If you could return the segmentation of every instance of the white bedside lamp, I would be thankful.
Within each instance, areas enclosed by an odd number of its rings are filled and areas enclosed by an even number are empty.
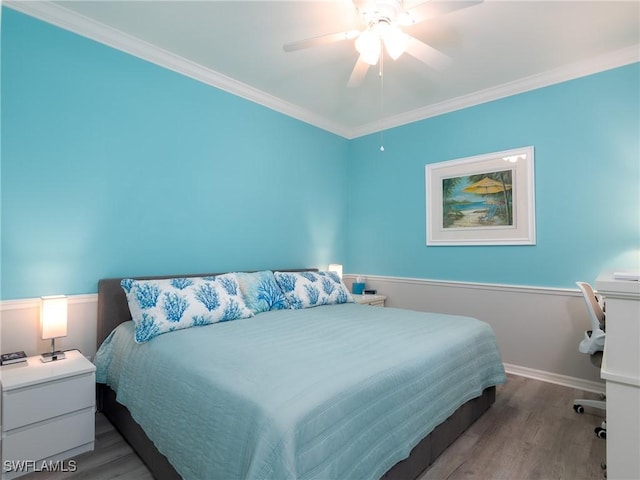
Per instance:
[[[64,359],[66,355],[61,351],[56,351],[55,346],[55,338],[67,337],[67,297],[63,295],[49,296],[41,297],[41,314],[40,318],[41,324],[41,338],[44,340],[51,339],[51,352],[43,353],[41,356],[41,362],[47,362]]]
[[[335,272],[336,272],[342,280],[343,268],[342,264],[329,264],[328,269],[328,271]]]

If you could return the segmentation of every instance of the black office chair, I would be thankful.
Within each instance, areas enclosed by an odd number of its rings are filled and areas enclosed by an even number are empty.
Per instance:
[[[579,345],[579,352],[591,355],[591,362],[599,368],[601,366],[606,334],[605,333],[605,316],[604,309],[601,298],[597,296],[592,288],[588,283],[582,282],[576,282],[584,298],[591,323],[591,329],[586,331],[583,339]],[[606,407],[605,394],[601,394],[602,400],[576,399],[573,403],[574,410],[578,413],[584,413],[584,406],[595,408],[606,411]],[[596,427],[595,432],[599,438],[606,438],[606,419],[600,427]]]

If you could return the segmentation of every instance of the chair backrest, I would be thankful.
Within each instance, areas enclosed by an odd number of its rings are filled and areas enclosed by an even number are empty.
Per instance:
[[[575,282],[581,291],[586,304],[592,326],[592,330],[595,331],[599,329],[605,331],[605,314],[599,303],[595,293],[590,284],[583,282]]]
[[[582,293],[586,304],[591,324],[591,330],[585,331],[584,339],[580,343],[578,348],[580,352],[593,355],[600,351],[604,350],[606,333],[604,331],[605,314],[599,303],[597,298],[593,290],[589,284],[584,282],[576,282]]]

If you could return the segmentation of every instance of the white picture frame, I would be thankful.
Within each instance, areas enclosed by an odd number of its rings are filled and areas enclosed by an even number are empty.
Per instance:
[[[533,145],[520,148],[431,164],[425,166],[426,202],[426,246],[453,245],[536,245],[535,212],[534,152]]]

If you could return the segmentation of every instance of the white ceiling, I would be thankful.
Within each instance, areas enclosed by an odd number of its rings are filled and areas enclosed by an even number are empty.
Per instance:
[[[407,32],[451,57],[452,65],[440,73],[406,54],[395,61],[387,59],[384,64],[383,107],[377,66],[371,67],[361,87],[349,88],[347,82],[358,55],[351,40],[285,53],[282,44],[324,34],[363,28],[351,0],[331,1],[104,1],[4,2],[10,7],[162,65],[348,138],[584,75],[640,61],[640,1],[486,1],[406,28]],[[421,3],[404,1],[406,7]]]

